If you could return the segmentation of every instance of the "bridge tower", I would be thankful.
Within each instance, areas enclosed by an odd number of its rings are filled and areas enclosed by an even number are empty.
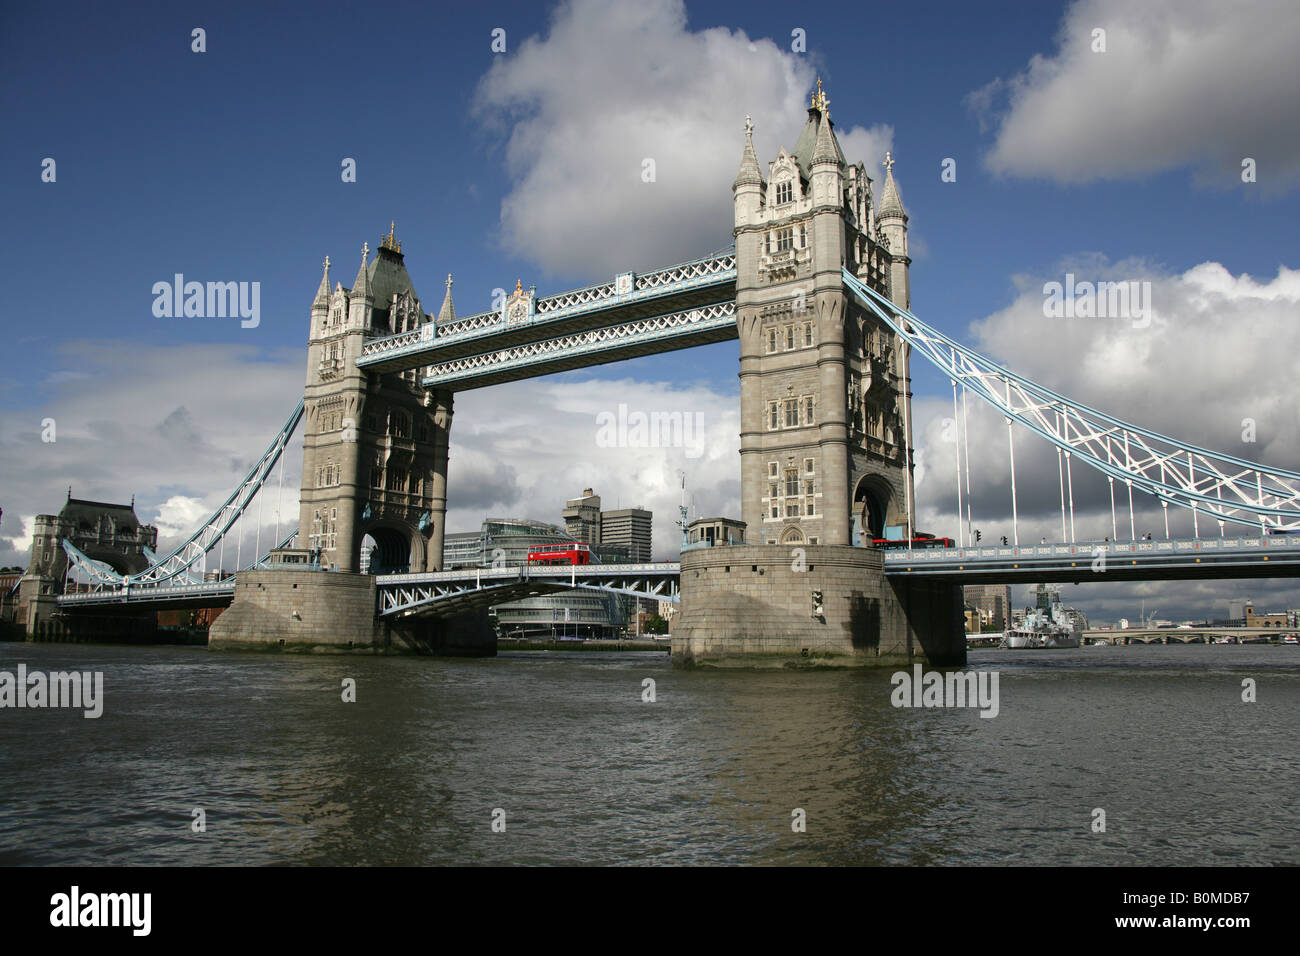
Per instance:
[[[873,205],[872,182],[863,163],[848,164],[836,135],[820,79],[794,150],[780,149],[764,177],[755,152],[749,119],[739,172],[733,184],[736,261],[736,317],[740,347],[742,517],[747,527],[745,545],[683,551],[681,570],[682,608],[674,628],[673,659],[688,664],[790,662],[866,665],[907,662],[918,656],[943,664],[965,662],[959,588],[893,583],[885,578],[881,553],[869,547],[872,538],[907,535],[914,503],[910,419],[909,355],[905,343],[864,309],[844,286],[845,268],[899,305],[910,306],[906,216],[888,154],[879,205]]]
[[[909,383],[907,348],[887,328],[855,303],[843,287],[843,267],[906,308],[908,304],[907,222],[889,160],[879,210],[872,208],[872,182],[863,163],[847,164],[820,83],[793,153],[781,148],[763,180],[752,144],[752,124],[747,123],[743,160],[733,186],[737,264],[737,318],[740,341],[742,496],[743,517],[754,543],[851,545],[866,537],[883,537],[886,526],[904,528],[911,494],[911,457],[907,447]]]
[[[356,367],[365,337],[403,332],[421,333],[428,325],[454,317],[450,278],[439,319],[424,313],[405,267],[400,245],[391,229],[371,261],[367,244],[352,289],[330,288],[329,259],[311,309],[305,397],[303,470],[298,545],[320,551],[321,566],[350,572],[359,570],[362,540],[368,534],[375,542],[371,571],[434,570],[442,568],[448,443],[452,414],[452,393],[422,388],[418,370],[381,374]]]

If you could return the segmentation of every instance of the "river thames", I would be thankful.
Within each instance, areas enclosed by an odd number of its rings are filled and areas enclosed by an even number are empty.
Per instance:
[[[970,668],[999,673],[998,716],[981,719],[978,709],[892,707],[891,669],[876,671],[690,671],[671,668],[666,654],[517,652],[478,660],[215,654],[204,649],[0,643],[0,670],[104,672],[104,715],[86,720],[80,710],[0,709],[0,865],[794,864],[799,865],[1267,865],[1300,863],[1300,746],[1300,648],[1283,646],[1131,646],[1049,651],[972,650]],[[343,702],[344,679],[356,680],[356,702]],[[1241,700],[1247,677],[1256,683],[1257,702]],[[207,830],[194,832],[199,809]]]

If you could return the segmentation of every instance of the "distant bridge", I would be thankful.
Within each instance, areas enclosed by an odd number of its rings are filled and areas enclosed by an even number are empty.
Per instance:
[[[885,572],[890,575],[944,579],[963,584],[994,584],[1105,581],[1300,577],[1300,535],[1268,535],[1253,537],[1121,541],[966,548],[896,550],[885,552]]]

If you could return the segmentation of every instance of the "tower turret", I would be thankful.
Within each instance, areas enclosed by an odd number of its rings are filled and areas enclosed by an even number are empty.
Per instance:
[[[876,215],[877,228],[888,244],[890,256],[889,281],[889,299],[904,308],[910,308],[909,264],[907,241],[907,224],[908,220],[892,170],[894,163],[891,153],[887,152],[885,161],[881,164],[886,168],[885,182],[882,188]]]

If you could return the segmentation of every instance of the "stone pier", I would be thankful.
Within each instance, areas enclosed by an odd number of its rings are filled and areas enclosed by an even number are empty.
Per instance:
[[[374,575],[312,570],[275,569],[242,572],[238,575],[233,604],[210,626],[208,646],[213,650],[276,651],[306,653],[354,652],[384,654],[424,654],[444,656],[493,656],[496,652],[496,637],[488,619],[486,608],[449,618],[422,617],[392,624],[377,617],[377,593]]]
[[[800,546],[744,545],[686,550],[681,558],[681,609],[674,624],[672,659],[684,666],[784,667],[859,667],[908,665],[917,661],[933,666],[961,666],[967,661],[960,587],[956,585],[887,580],[880,551],[846,546]],[[820,614],[815,603],[815,592],[820,592]]]

